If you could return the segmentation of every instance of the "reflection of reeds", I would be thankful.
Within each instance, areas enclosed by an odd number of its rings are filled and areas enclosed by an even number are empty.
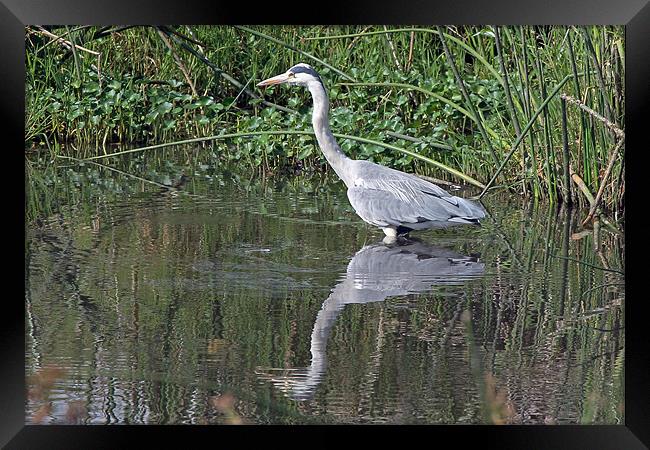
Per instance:
[[[515,416],[514,406],[508,398],[506,390],[497,387],[497,381],[493,374],[485,371],[484,385],[484,402],[489,422],[496,425],[511,424],[513,423]]]
[[[36,400],[44,400],[49,396],[49,392],[52,388],[56,381],[64,376],[66,372],[61,368],[57,366],[47,366],[36,372],[28,378],[29,386],[29,398]]]
[[[495,425],[512,424],[515,418],[515,407],[509,399],[507,391],[501,388],[497,384],[497,380],[493,374],[483,369],[481,359],[476,345],[472,327],[472,320],[470,310],[465,310],[461,316],[461,320],[465,329],[466,344],[469,354],[469,361],[474,380],[478,387],[482,400],[482,410],[485,423],[490,423]]]
[[[210,404],[220,412],[225,418],[225,423],[231,425],[240,425],[244,424],[244,421],[235,408],[236,399],[231,393],[226,393],[221,395],[210,397]]]
[[[28,377],[28,400],[36,405],[36,409],[32,413],[29,422],[36,424],[42,424],[52,412],[51,392],[57,381],[64,379],[67,375],[67,371],[61,367],[55,366],[46,366]],[[80,400],[68,400],[63,422],[66,424],[78,424],[82,423],[87,414],[85,402]]]

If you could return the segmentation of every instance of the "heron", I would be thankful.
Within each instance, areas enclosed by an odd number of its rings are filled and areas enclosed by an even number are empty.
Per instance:
[[[386,242],[393,242],[399,237],[408,238],[409,232],[435,228],[444,228],[455,225],[480,225],[480,220],[486,216],[485,209],[479,204],[470,200],[452,195],[440,187],[413,174],[407,173],[369,161],[352,159],[343,153],[330,129],[329,118],[329,101],[327,91],[321,77],[313,67],[303,62],[295,65],[282,74],[264,80],[256,85],[262,87],[281,84],[296,85],[306,87],[313,98],[312,125],[319,146],[329,164],[347,187],[347,195],[350,203],[359,217],[366,222],[383,230]]]

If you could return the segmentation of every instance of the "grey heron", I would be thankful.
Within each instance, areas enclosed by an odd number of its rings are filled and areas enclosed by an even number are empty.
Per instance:
[[[480,224],[478,220],[486,216],[485,210],[481,205],[470,200],[452,195],[438,186],[415,175],[406,173],[368,161],[351,159],[343,153],[330,129],[329,120],[329,102],[327,92],[319,74],[309,64],[299,63],[284,73],[257,83],[259,87],[285,83],[306,87],[311,93],[313,100],[312,125],[320,148],[328,162],[347,187],[347,193],[350,203],[358,215],[367,223],[382,228],[388,241],[395,240],[397,236],[406,235],[411,231],[465,224]]]

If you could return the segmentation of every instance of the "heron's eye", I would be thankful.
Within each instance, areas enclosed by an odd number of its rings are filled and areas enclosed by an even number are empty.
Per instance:
[[[289,72],[288,77],[291,78],[295,78],[295,74],[293,72]]]

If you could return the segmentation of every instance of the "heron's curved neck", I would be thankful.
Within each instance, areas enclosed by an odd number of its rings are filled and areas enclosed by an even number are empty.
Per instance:
[[[329,103],[327,94],[323,86],[320,82],[314,82],[307,85],[313,99],[312,125],[319,145],[327,160],[340,178],[348,185],[349,179],[349,175],[346,169],[350,160],[341,150],[336,140],[331,131],[329,124]]]

